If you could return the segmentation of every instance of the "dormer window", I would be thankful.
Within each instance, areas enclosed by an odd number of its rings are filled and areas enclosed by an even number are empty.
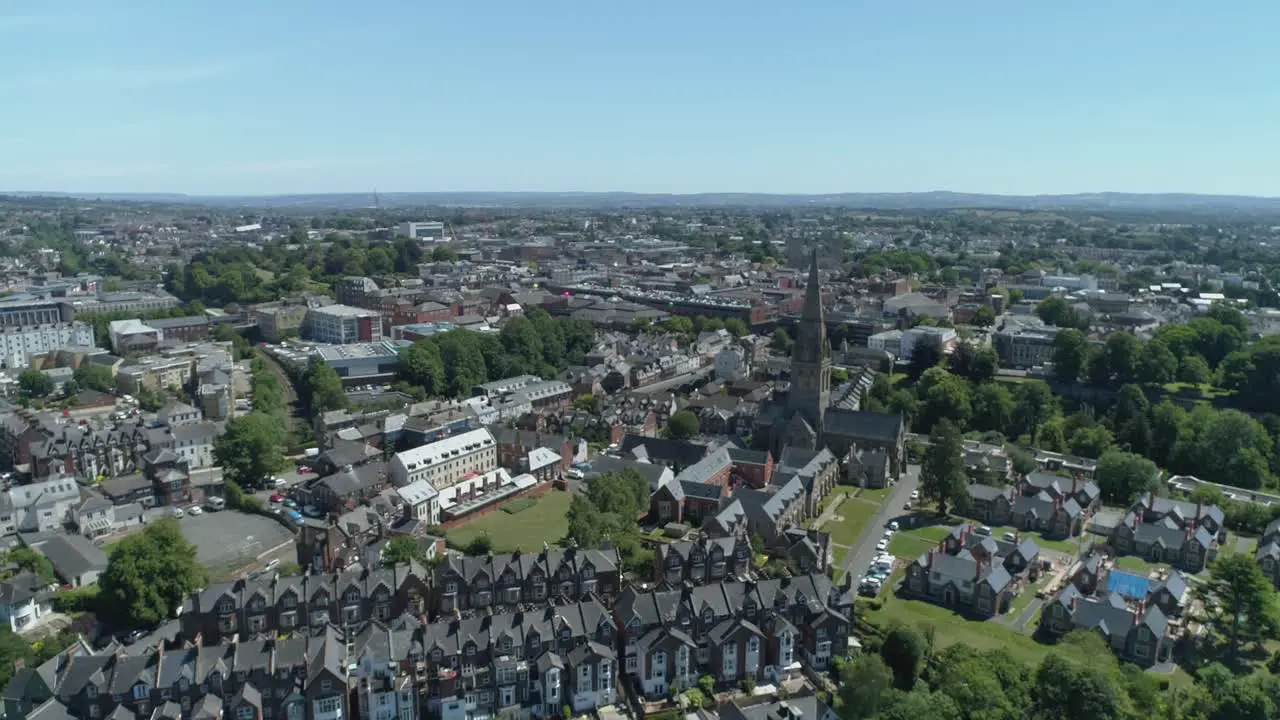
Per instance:
[[[476,648],[473,643],[467,643],[464,649],[465,655],[469,657],[475,655]]]

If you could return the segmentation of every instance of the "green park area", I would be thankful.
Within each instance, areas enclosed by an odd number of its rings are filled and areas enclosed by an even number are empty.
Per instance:
[[[566,536],[568,529],[567,513],[571,499],[569,492],[554,490],[536,498],[516,500],[498,510],[479,517],[447,531],[447,539],[453,547],[465,548],[477,538],[487,534],[495,552],[510,552],[518,549],[527,552],[539,551],[545,544],[556,544]]]

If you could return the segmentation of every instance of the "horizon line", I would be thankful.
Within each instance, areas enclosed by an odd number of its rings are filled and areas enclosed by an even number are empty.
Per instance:
[[[957,195],[1015,199],[1096,196],[1125,196],[1148,197],[1173,196],[1261,200],[1280,200],[1280,195],[1265,195],[1230,193],[1211,193],[1188,191],[1138,191],[1104,190],[1042,193],[1010,193],[937,189],[908,191],[842,191],[820,192],[724,191],[713,190],[686,192],[618,190],[393,190],[296,192],[284,191],[265,193],[198,193],[175,191],[126,190],[104,191],[52,190],[0,190],[0,196],[18,197],[149,196],[163,196],[197,198],[260,198],[346,196],[366,194],[370,196],[415,195],[486,195],[603,196],[612,195],[690,197],[716,195],[761,196],[801,198],[840,196],[898,196]]]

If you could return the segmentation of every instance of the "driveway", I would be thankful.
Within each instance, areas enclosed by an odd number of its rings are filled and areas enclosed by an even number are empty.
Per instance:
[[[863,532],[857,543],[847,554],[845,560],[845,570],[856,580],[866,573],[877,554],[875,547],[883,535],[884,529],[888,523],[904,514],[904,506],[918,486],[919,480],[919,466],[909,464],[871,522]]]

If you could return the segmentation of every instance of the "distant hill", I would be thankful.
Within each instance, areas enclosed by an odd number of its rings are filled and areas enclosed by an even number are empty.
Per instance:
[[[1280,198],[1220,195],[1107,193],[1092,193],[1057,195],[993,195],[939,191],[916,193],[851,193],[807,195],[740,193],[652,194],[617,192],[394,192],[378,194],[378,202],[382,207],[397,208],[421,206],[444,207],[563,208],[603,209],[673,207],[771,207],[827,206],[889,210],[1001,209],[1025,211],[1134,211],[1147,212],[1180,211],[1258,214],[1280,214]],[[66,193],[18,192],[4,194],[19,197],[59,197],[94,200],[158,203],[180,203],[219,207],[352,209],[372,206],[374,197],[369,193],[303,194],[259,196],[210,196],[156,193]]]

